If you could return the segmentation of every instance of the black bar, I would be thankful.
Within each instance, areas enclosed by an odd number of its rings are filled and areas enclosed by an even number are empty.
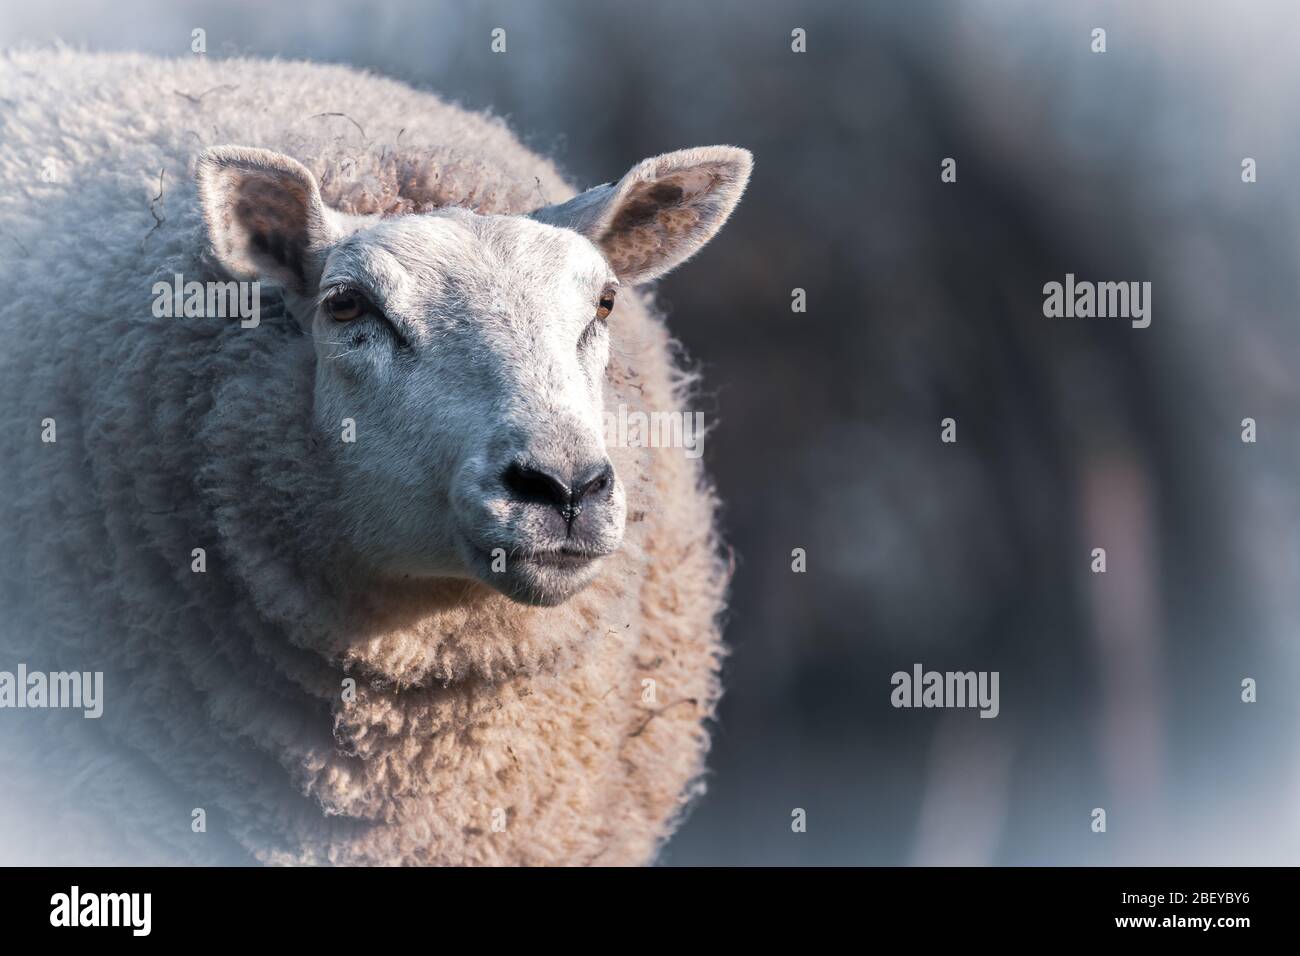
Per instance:
[[[1290,922],[1296,887],[1295,871],[1273,868],[754,869],[539,870],[78,869],[0,869],[0,920],[7,940],[56,940],[75,932],[80,945],[144,940],[212,945],[250,941],[375,945],[381,936],[393,943],[410,933],[444,941],[459,928],[488,927],[494,945],[518,931],[536,944],[561,929],[580,930],[586,921],[622,921],[628,936],[665,939],[690,927],[723,940],[779,922],[811,932],[877,937],[923,930],[926,941],[949,938],[991,942],[1095,938],[1184,941],[1196,936],[1229,944],[1257,931],[1276,935]],[[74,885],[85,914],[89,894],[149,894],[149,934],[135,934],[143,925],[143,906],[126,911],[116,927],[54,926],[61,893],[70,905]]]

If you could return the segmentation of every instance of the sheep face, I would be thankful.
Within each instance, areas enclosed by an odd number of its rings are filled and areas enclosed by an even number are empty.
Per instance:
[[[456,209],[379,221],[335,243],[322,268],[312,330],[316,348],[315,409],[319,434],[337,437],[346,418],[356,422],[355,442],[332,441],[352,543],[371,564],[386,572],[423,576],[472,575],[530,604],[559,602],[586,584],[621,542],[626,508],[623,486],[610,467],[603,438],[603,385],[618,279],[595,246],[577,233],[517,217],[484,217]]]
[[[312,174],[291,158],[262,150],[228,147],[206,151],[197,164],[200,195],[213,249],[230,272],[279,283],[292,313],[312,332],[315,347],[314,426],[337,478],[339,535],[359,561],[376,575],[476,578],[519,602],[559,604],[589,583],[622,540],[626,508],[624,485],[609,463],[603,437],[603,387],[611,337],[617,335],[618,290],[657,277],[690,256],[715,233],[740,197],[749,173],[749,154],[726,146],[684,151],[644,161],[620,180],[527,216],[481,216],[458,208],[386,219],[346,217],[324,206]]]

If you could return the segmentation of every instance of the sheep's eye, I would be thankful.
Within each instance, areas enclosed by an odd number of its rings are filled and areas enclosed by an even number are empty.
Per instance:
[[[602,292],[599,299],[596,315],[598,319],[605,319],[610,315],[613,310],[615,302],[615,289],[612,287],[606,287]]]
[[[372,311],[372,307],[368,300],[359,292],[349,289],[344,289],[330,296],[325,303],[326,312],[334,321],[345,322],[352,321]]]

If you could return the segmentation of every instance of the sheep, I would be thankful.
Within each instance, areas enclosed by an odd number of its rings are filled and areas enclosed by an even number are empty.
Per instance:
[[[1,59],[0,218],[4,520],[2,665],[103,673],[103,713],[1,710],[0,752],[15,785],[0,816],[0,854],[9,862],[518,865],[651,863],[701,785],[724,648],[719,633],[730,569],[716,525],[717,500],[697,458],[673,449],[609,445],[600,426],[607,409],[685,409],[693,386],[662,319],[635,289],[690,258],[728,219],[749,180],[751,155],[736,147],[691,148],[644,160],[615,182],[576,194],[550,163],[525,149],[501,121],[349,67],[249,59],[184,60],[26,48]],[[187,317],[156,306],[179,281],[256,283],[259,315]]]

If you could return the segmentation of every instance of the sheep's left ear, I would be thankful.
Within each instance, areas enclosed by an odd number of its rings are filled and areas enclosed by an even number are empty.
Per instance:
[[[716,234],[736,206],[746,186],[752,166],[752,155],[742,148],[715,146],[682,150],[647,159],[632,168],[618,183],[596,187],[562,204],[544,207],[531,215],[539,221],[576,230],[602,249],[620,280],[631,285],[659,277],[692,256]]]

